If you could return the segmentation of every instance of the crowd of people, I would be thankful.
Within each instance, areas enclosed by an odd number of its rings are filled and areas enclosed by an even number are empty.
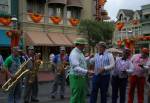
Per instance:
[[[39,69],[39,66],[41,62],[41,54],[39,53],[35,53],[34,48],[33,46],[29,46],[27,52],[28,53],[24,53],[18,46],[12,48],[12,52],[3,62],[2,56],[0,56],[1,57],[0,62],[1,71],[3,71],[3,73],[7,75],[7,77],[11,78],[12,81],[17,79],[19,76],[19,74],[17,78],[16,76],[16,72],[17,73],[20,68],[21,70],[21,64],[22,64],[27,61],[28,61],[27,65],[25,65],[25,68],[29,69],[29,73],[23,77],[22,78],[21,80],[18,79],[18,80],[14,85],[8,92],[8,103],[21,103],[22,86],[24,85],[25,87],[24,99],[24,103],[30,103],[31,101],[38,102],[39,100],[37,99],[38,93],[38,81],[37,74],[33,72],[37,70],[34,69]],[[3,76],[5,76],[4,74]]]
[[[120,98],[119,103],[133,103],[134,99],[134,94],[136,87],[137,90],[138,103],[144,103],[144,89],[146,83],[150,82],[150,76],[148,73],[150,69],[150,65],[149,50],[148,48],[141,48],[141,52],[133,55],[129,48],[123,48],[121,55],[115,55],[112,53],[107,51],[107,46],[105,42],[101,41],[96,45],[97,49],[97,53],[90,55],[85,55],[84,51],[86,46],[88,43],[85,38],[77,38],[74,42],[75,47],[71,51],[70,55],[67,55],[65,47],[60,47],[60,53],[56,55],[50,55],[50,60],[51,66],[55,75],[55,79],[52,86],[51,98],[55,100],[59,85],[60,86],[59,95],[61,100],[65,98],[66,76],[69,81],[69,84],[71,92],[70,103],[86,103],[86,96],[88,93],[90,97],[89,99],[89,103],[97,103],[97,97],[100,90],[100,99],[101,103],[107,103],[107,99],[109,86],[111,83],[112,90],[111,99],[112,99],[111,103],[117,103],[119,97]],[[27,54],[22,52],[17,46],[12,49],[12,54],[4,60],[0,54],[0,69],[5,71],[9,77],[13,78],[18,69],[21,64],[31,58],[31,59],[27,65],[27,67],[31,72],[35,68],[39,68],[35,65],[40,63],[36,61],[41,61],[40,53],[35,53],[33,46],[30,46],[27,51]],[[37,74],[33,74],[32,72],[25,77],[24,86],[25,84],[24,103],[30,103],[31,101],[38,102],[39,100],[37,99],[38,95],[38,83]],[[8,103],[20,103],[21,90],[22,80],[20,80],[9,92],[8,99]],[[89,81],[91,78],[91,82],[92,80],[91,87]],[[126,97],[127,92],[128,94],[128,101]],[[69,71],[66,74],[66,70]],[[90,89],[88,92],[88,87]],[[31,78],[32,76],[32,80],[30,80]],[[149,95],[150,98],[150,92]]]

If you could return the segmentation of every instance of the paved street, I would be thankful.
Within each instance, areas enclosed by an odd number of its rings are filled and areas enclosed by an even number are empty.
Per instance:
[[[50,92],[51,84],[53,83],[40,83],[39,86],[39,96],[40,102],[38,103],[69,103],[69,95],[70,97],[69,87],[67,87],[66,92],[65,99],[63,100],[60,99],[58,95],[57,98],[53,100],[50,98]],[[7,103],[6,100],[7,102],[6,94],[2,92],[0,92],[0,103]],[[107,98],[109,99],[108,103],[111,103],[110,98],[110,97]],[[145,99],[145,102],[143,103],[147,103],[146,99],[147,100],[147,98],[146,98]],[[133,103],[137,103],[137,101],[136,101]],[[145,92],[145,96],[146,97],[146,95],[146,94]],[[88,102],[88,97],[87,100]]]

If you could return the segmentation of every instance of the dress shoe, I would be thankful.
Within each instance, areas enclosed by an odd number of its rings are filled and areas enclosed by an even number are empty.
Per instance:
[[[30,103],[28,101],[24,101],[24,103]]]
[[[62,95],[59,97],[62,99],[64,99],[64,96]]]
[[[39,100],[35,98],[30,100],[33,102],[39,102]]]
[[[53,99],[55,99],[55,96],[53,95],[50,97]]]

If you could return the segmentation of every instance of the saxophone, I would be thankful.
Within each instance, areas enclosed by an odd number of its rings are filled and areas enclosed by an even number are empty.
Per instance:
[[[29,59],[20,65],[18,71],[15,73],[14,78],[11,78],[6,81],[6,83],[2,86],[2,90],[6,91],[6,92],[10,90],[12,88],[19,82],[22,77],[29,73],[29,70],[25,67],[27,64],[31,59],[30,57]]]
[[[66,69],[68,68],[69,64],[68,62],[63,62],[59,65],[57,66],[59,66],[58,69],[58,74],[65,74]]]
[[[32,83],[33,83],[34,80],[39,70],[39,66],[44,63],[43,62],[43,61],[39,59],[37,60],[36,60],[34,64],[34,68],[30,71],[29,76],[29,81],[27,82]]]

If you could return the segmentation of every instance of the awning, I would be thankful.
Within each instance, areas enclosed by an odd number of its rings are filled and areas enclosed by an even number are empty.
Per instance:
[[[53,45],[52,41],[50,40],[45,32],[37,32],[33,31],[35,32],[31,31],[33,32],[30,31],[28,33],[27,31],[26,38],[26,45],[32,45],[30,44],[37,46],[49,46]]]
[[[6,47],[10,46],[10,40],[7,36],[6,34],[6,30],[0,30],[0,46],[8,46]]]
[[[81,2],[81,0],[67,0],[67,7],[78,7],[82,8],[83,6]]]
[[[66,35],[69,40],[73,43],[74,43],[74,41],[78,38],[83,37],[83,36],[75,34],[68,34]]]
[[[61,33],[49,33],[48,35],[49,37],[53,42],[55,46],[72,46],[73,45],[65,35]]]
[[[63,5],[67,4],[67,0],[48,0],[48,3],[51,4],[58,4],[56,3],[61,4],[65,4]]]

